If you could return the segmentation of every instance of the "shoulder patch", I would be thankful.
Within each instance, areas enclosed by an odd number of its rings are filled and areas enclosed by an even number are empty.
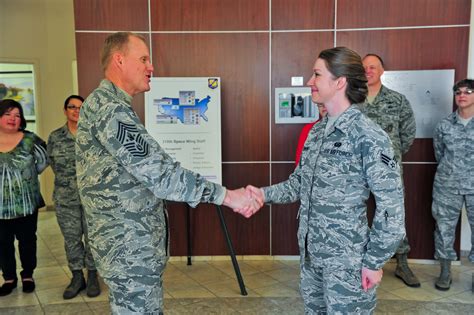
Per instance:
[[[385,164],[392,169],[395,169],[397,164],[395,160],[386,155],[382,153],[381,156],[381,161]]]
[[[139,132],[136,126],[132,124],[127,124],[119,121],[117,131],[116,137],[121,144],[135,157],[144,157],[148,155],[149,151],[149,146],[147,142],[143,138]]]

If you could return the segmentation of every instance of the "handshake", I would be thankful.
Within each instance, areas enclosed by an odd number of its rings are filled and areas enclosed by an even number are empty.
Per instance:
[[[249,218],[257,212],[263,205],[265,200],[263,190],[248,184],[247,188],[243,188],[232,190],[227,190],[223,205],[232,208],[234,212],[240,213],[242,215],[247,218]]]

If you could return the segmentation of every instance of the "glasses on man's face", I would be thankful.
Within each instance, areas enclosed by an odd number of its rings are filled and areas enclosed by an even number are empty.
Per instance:
[[[472,89],[465,89],[467,90],[462,91],[464,90],[456,90],[454,93],[455,96],[459,96],[463,94],[468,95],[470,95],[474,93],[474,90]]]
[[[73,105],[67,105],[67,109],[72,110],[80,110],[81,107],[79,106],[80,107]]]

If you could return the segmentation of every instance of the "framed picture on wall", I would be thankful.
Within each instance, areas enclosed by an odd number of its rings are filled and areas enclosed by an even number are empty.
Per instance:
[[[0,71],[0,100],[5,99],[13,99],[21,104],[27,121],[35,121],[35,100],[34,77],[33,71]]]

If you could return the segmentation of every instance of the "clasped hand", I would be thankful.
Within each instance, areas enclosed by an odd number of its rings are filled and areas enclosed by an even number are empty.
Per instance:
[[[249,218],[259,210],[263,206],[264,202],[264,196],[263,191],[259,188],[249,185],[245,189],[243,188],[232,190],[227,190],[225,199],[223,204],[233,209],[233,211],[239,213],[245,217]]]

